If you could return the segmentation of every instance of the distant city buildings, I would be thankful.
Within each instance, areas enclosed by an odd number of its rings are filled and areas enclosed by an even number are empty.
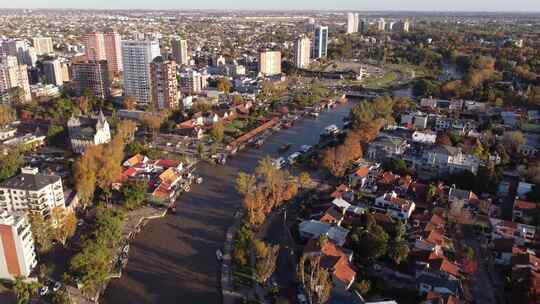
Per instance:
[[[206,89],[208,85],[207,82],[208,75],[204,74],[204,75],[194,70],[190,70],[186,72],[179,75],[180,81],[180,86],[181,92],[187,95],[198,94],[204,89]]]
[[[175,61],[180,65],[188,65],[188,53],[187,40],[181,39],[174,39],[172,42],[172,54]]]
[[[281,74],[281,51],[276,51],[264,50],[259,52],[259,73],[265,76],[272,76],[276,75]]]
[[[96,61],[107,60],[109,72],[112,73],[117,73],[123,70],[122,63],[121,42],[121,38],[119,34],[115,32],[107,32],[103,33],[99,32],[92,32],[85,35],[82,39],[83,44],[85,48],[85,52],[86,60],[91,61]]]
[[[323,58],[327,57],[328,35],[328,27],[326,26],[317,26],[315,30],[314,44],[313,49],[313,56],[311,56],[315,59]]]
[[[294,50],[295,50],[294,57],[295,66],[298,68],[306,68],[308,67],[310,63],[311,43],[310,39],[304,35],[298,38],[295,43]]]
[[[385,31],[386,27],[386,22],[384,18],[380,18],[377,22],[377,30],[380,31]]]
[[[52,60],[44,61],[42,65],[43,67],[43,74],[45,78],[46,83],[51,84],[58,86],[62,86],[63,84],[64,79],[63,72],[60,61],[58,59],[54,59]]]
[[[157,41],[146,40],[142,41],[122,41],[122,54],[124,86],[124,95],[133,97],[139,104],[147,104],[151,103],[151,89],[150,64],[156,57],[160,56],[160,51],[159,44]]]
[[[0,57],[0,101],[9,103],[14,101],[19,102],[27,102],[31,100],[31,94],[29,84],[27,69],[27,65],[19,65],[16,57],[10,56]]]
[[[359,15],[356,13],[348,13],[347,16],[347,33],[349,34],[353,33],[358,32],[359,26]]]
[[[97,118],[87,117],[72,117],[69,119],[67,124],[68,128],[70,141],[72,149],[75,153],[83,154],[88,147],[94,146],[110,142],[111,138],[110,127],[103,113],[100,111]]]
[[[178,107],[179,96],[178,91],[178,81],[176,75],[176,62],[172,60],[165,60],[160,56],[153,60],[151,64],[152,99],[156,110],[167,109],[174,109]]]
[[[34,48],[37,55],[46,55],[54,53],[53,44],[52,39],[49,37],[34,37],[36,38],[32,38],[32,44]]]
[[[0,246],[0,279],[14,280],[17,277],[28,277],[36,266],[37,262],[33,237],[30,229],[30,225],[26,217],[23,213],[9,213],[3,210],[0,214],[0,242],[3,246]]]
[[[27,42],[23,40],[7,40],[2,43],[2,47],[6,55],[12,56],[16,57],[20,65],[26,65],[30,67],[34,67],[37,61],[37,57],[35,49],[27,44]]]
[[[92,95],[100,99],[107,99],[110,95],[110,85],[108,67],[107,61],[103,60],[99,61],[94,61],[75,63],[72,66],[73,82],[74,88],[78,95],[82,95],[86,89],[92,93]]]

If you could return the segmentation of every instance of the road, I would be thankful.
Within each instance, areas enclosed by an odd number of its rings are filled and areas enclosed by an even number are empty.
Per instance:
[[[291,128],[272,135],[260,150],[250,149],[241,152],[229,160],[225,166],[216,166],[204,163],[199,166],[199,174],[205,179],[203,184],[193,186],[191,192],[182,195],[177,202],[177,214],[151,221],[132,243],[129,255],[129,261],[121,279],[113,280],[100,300],[101,304],[138,303],[220,303],[219,278],[219,266],[215,254],[216,250],[222,248],[227,228],[232,224],[235,211],[241,206],[241,199],[234,189],[235,177],[239,171],[252,172],[259,159],[267,155],[277,157],[279,147],[287,142],[293,145],[288,153],[296,151],[304,144],[316,144],[323,129],[330,124],[341,126],[343,117],[347,116],[354,103],[350,102],[323,113],[318,119],[307,118],[300,120]]]

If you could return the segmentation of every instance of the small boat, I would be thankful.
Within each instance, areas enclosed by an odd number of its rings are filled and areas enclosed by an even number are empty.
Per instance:
[[[286,144],[282,145],[279,149],[280,152],[284,152],[290,149],[292,145],[290,144]]]
[[[288,121],[282,124],[283,129],[284,128],[287,129],[291,127],[292,127],[292,122],[290,121]]]
[[[169,205],[169,209],[168,207],[169,211],[173,214],[176,214],[177,210],[176,209],[176,204],[172,203],[174,204]]]
[[[218,261],[221,261],[223,258],[223,252],[222,254],[221,250],[217,249],[219,250],[216,250],[216,257]]]
[[[317,112],[311,112],[310,111],[309,116],[316,118],[320,117],[319,116],[319,113]]]

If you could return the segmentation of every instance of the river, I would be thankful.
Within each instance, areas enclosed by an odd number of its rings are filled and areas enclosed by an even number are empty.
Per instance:
[[[313,145],[318,142],[320,134],[326,126],[333,124],[342,127],[343,119],[354,105],[353,101],[320,114],[318,119],[304,118],[300,120],[291,128],[278,132],[268,138],[261,149],[245,149],[230,159],[225,166],[219,166],[203,163],[199,166],[199,173],[204,179],[204,183],[193,186],[190,192],[182,195],[177,202],[177,214],[151,221],[131,243],[128,264],[124,270],[122,278],[111,281],[105,293],[99,301],[103,304],[134,303],[220,303],[221,299],[219,287],[219,265],[215,255],[216,250],[222,248],[227,228],[232,224],[235,211],[241,206],[241,199],[235,189],[235,177],[239,171],[252,172],[260,159],[267,155],[276,157],[280,146],[286,143],[293,144],[289,153],[299,150],[300,146],[307,144]]]

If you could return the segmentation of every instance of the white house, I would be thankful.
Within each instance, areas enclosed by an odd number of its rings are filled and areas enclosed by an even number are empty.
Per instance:
[[[376,198],[375,202],[372,206],[373,209],[383,211],[395,219],[407,221],[415,209],[415,203],[411,201],[403,199],[398,197],[397,193],[393,192],[383,194],[382,196]]]

